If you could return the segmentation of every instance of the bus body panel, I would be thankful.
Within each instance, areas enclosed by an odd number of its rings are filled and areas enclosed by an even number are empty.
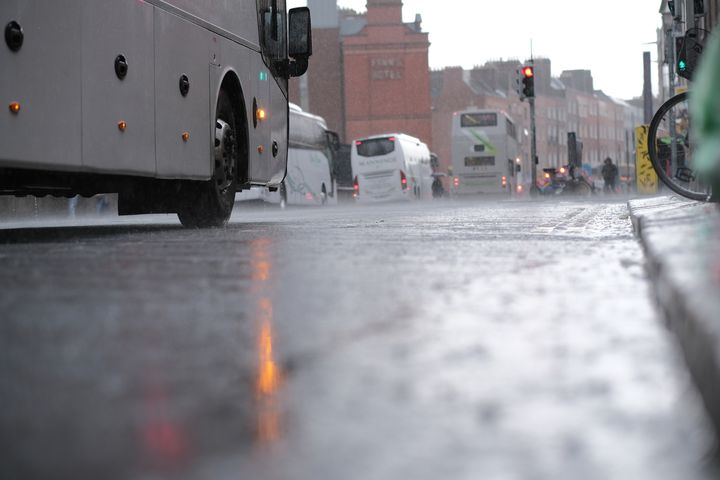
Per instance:
[[[325,153],[316,150],[301,148],[295,148],[291,146],[288,152],[288,158],[287,175],[285,179],[285,186],[288,204],[315,205],[325,202],[332,203],[337,203],[336,197],[330,172],[330,160]],[[323,201],[322,190],[324,185],[327,196]]]
[[[216,36],[210,32],[164,10],[155,9],[155,91],[156,111],[155,120],[156,136],[155,140],[157,172],[159,178],[209,178],[212,174],[212,160],[214,129],[210,119],[214,115],[215,95],[210,96],[210,83],[212,64],[217,60],[219,49]],[[187,76],[190,86],[186,96],[182,96],[179,85],[182,74]],[[189,133],[189,140],[183,140],[183,133]],[[213,85],[215,91],[220,87]]]
[[[114,0],[95,0],[83,3],[82,14],[83,21],[82,64],[82,161],[85,171],[108,172],[123,174],[156,175],[155,152],[154,54],[153,50],[154,8],[149,4],[133,2],[118,2]],[[129,67],[126,78],[121,79],[115,74],[114,61],[119,54],[125,57]],[[118,126],[120,122],[126,122],[127,128],[122,132]]]
[[[56,170],[81,168],[82,94],[81,82],[82,74],[82,62],[80,49],[82,18],[78,13],[83,2],[79,0],[33,2],[17,0],[1,0],[0,5],[0,19],[13,19],[25,28],[25,37],[21,52],[14,53],[2,42],[0,48],[0,160],[4,166],[15,167],[33,166]],[[8,105],[12,102],[18,102],[22,108],[18,115],[10,115]],[[108,68],[113,69],[112,60]]]
[[[410,188],[418,199],[428,199],[432,198],[432,193],[431,189],[432,181],[432,169],[430,163],[430,151],[426,144],[419,141],[409,140],[401,138],[402,148],[408,162],[408,176],[409,190]]]
[[[268,120],[270,131],[270,140],[269,145],[265,148],[268,154],[265,162],[268,167],[267,182],[270,186],[279,186],[285,177],[287,164],[288,153],[289,115],[287,94],[279,84],[277,80],[270,76],[268,81],[270,101],[268,111]],[[272,155],[275,150],[274,144],[277,144],[277,155]]]

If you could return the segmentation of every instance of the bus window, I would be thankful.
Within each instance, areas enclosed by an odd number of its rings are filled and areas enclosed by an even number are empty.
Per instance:
[[[379,156],[391,153],[395,150],[395,141],[389,138],[382,138],[378,139],[370,139],[356,142],[357,151],[358,155],[366,157]]]
[[[497,126],[497,113],[466,113],[461,115],[461,127],[490,127]]]
[[[509,137],[513,139],[517,139],[517,134],[515,125],[508,119],[506,119],[506,128],[508,137]]]
[[[263,54],[269,67],[275,71],[277,71],[282,63],[286,58],[286,33],[285,0],[258,0],[259,13],[261,11],[261,24],[260,35]]]
[[[480,156],[476,157],[466,157],[464,161],[466,167],[484,167],[495,166],[495,157],[489,156]]]

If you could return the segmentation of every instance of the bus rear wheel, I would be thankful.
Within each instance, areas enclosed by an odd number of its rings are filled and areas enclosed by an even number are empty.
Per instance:
[[[238,141],[237,126],[230,97],[225,91],[221,90],[219,95],[215,126],[214,170],[211,180],[204,182],[193,182],[182,189],[183,198],[178,209],[178,216],[183,226],[191,228],[200,228],[221,227],[226,225],[232,212],[237,182],[237,172],[240,148]]]

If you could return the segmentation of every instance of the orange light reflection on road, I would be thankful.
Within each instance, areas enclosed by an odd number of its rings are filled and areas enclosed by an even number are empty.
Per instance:
[[[259,300],[258,304],[260,308],[261,316],[261,328],[258,345],[259,355],[259,368],[256,385],[258,395],[270,396],[276,394],[281,380],[279,369],[273,358],[273,352],[272,311],[272,304],[269,299],[264,298]]]
[[[257,341],[258,355],[258,365],[255,382],[255,392],[257,404],[257,425],[256,440],[261,444],[266,445],[275,443],[281,437],[281,410],[279,392],[283,382],[283,374],[280,367],[274,359],[273,344],[273,307],[272,300],[265,295],[270,288],[267,284],[271,279],[272,264],[268,248],[271,242],[265,238],[253,242],[251,248],[252,277],[253,281],[253,292],[259,296],[256,305],[257,317],[259,321],[259,333]]]

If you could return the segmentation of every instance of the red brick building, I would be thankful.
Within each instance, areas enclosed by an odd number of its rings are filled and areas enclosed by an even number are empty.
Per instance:
[[[309,0],[314,26],[313,30],[314,50],[308,73],[300,79],[291,82],[290,99],[310,112],[324,117],[330,128],[338,131],[344,141],[348,142],[355,138],[390,132],[401,132],[416,136],[430,145],[432,138],[428,34],[422,32],[420,17],[414,23],[402,23],[402,0],[367,0],[367,13],[361,15],[351,11],[338,11],[335,0]]]
[[[402,22],[402,0],[367,0],[367,25],[358,34],[343,37],[343,61],[344,67],[346,132],[347,138],[357,138],[385,132],[403,132],[417,137],[429,144],[432,138],[432,130],[428,55],[429,47],[428,34],[421,32],[419,23],[407,25]]]

